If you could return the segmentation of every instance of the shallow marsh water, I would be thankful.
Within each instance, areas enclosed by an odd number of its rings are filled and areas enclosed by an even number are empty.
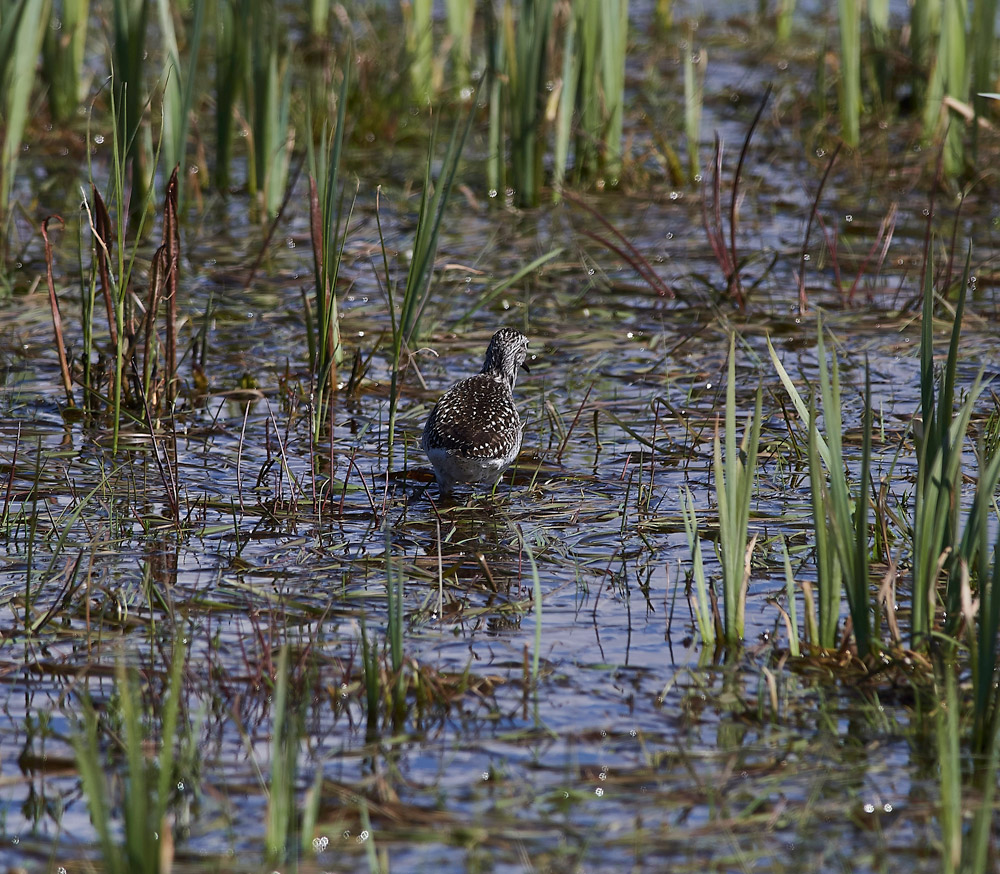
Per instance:
[[[65,420],[48,314],[40,291],[25,293],[41,268],[38,246],[28,245],[17,294],[0,305],[0,460],[9,518],[0,565],[0,863],[32,869],[84,870],[94,858],[94,835],[71,749],[84,692],[117,724],[115,668],[121,660],[139,669],[150,711],[162,706],[171,646],[182,639],[188,649],[174,814],[177,870],[257,870],[262,864],[273,724],[272,681],[282,643],[292,648],[292,698],[304,704],[297,801],[321,774],[316,857],[298,862],[302,870],[363,871],[374,847],[398,871],[815,871],[940,870],[937,782],[927,708],[912,691],[788,659],[780,537],[789,537],[797,580],[814,578],[803,435],[792,438],[765,339],[768,335],[799,384],[816,381],[816,311],[822,308],[843,368],[847,438],[859,428],[864,359],[871,361],[876,419],[875,479],[894,467],[890,500],[903,516],[914,463],[909,423],[919,404],[919,317],[904,306],[918,296],[927,194],[917,171],[875,149],[891,173],[846,160],[822,198],[844,275],[860,270],[888,204],[900,201],[896,233],[881,275],[864,268],[854,308],[843,308],[830,249],[814,227],[808,271],[809,315],[797,313],[798,251],[825,157],[791,145],[780,113],[757,134],[746,174],[738,242],[752,294],[746,315],[718,297],[725,284],[701,226],[701,191],[652,181],[647,192],[605,193],[588,200],[648,258],[678,297],[660,299],[630,268],[583,235],[595,221],[572,202],[521,214],[473,195],[451,205],[422,339],[405,375],[394,455],[388,458],[389,327],[373,218],[374,187],[393,172],[368,166],[347,250],[341,303],[346,346],[371,358],[359,392],[336,398],[334,434],[312,449],[301,289],[312,282],[305,200],[295,198],[281,237],[249,290],[240,281],[261,234],[238,197],[212,207],[183,227],[184,314],[190,339],[210,302],[208,391],[187,394],[173,422],[184,525],[171,527],[154,447],[144,428],[129,429],[112,457],[107,429]],[[680,488],[690,487],[700,513],[705,561],[715,577],[712,439],[722,410],[726,350],[730,329],[739,331],[738,397],[745,416],[763,383],[766,417],[752,527],[760,534],[749,591],[745,653],[716,656],[698,642],[685,588],[692,561],[680,512]],[[515,391],[528,423],[522,457],[495,497],[440,507],[417,441],[423,421],[440,390],[478,369],[489,335],[501,323],[525,330],[536,358]],[[971,238],[977,282],[963,339],[963,384],[996,370],[997,203],[980,191],[962,209],[958,253]],[[381,713],[375,732],[366,721],[361,637],[383,646],[389,575],[404,580],[405,659],[423,683],[400,723]],[[726,131],[728,174],[753,109],[727,97],[707,102],[705,128]],[[382,202],[386,238],[401,273],[414,219],[401,182]],[[757,94],[760,74],[738,52],[710,64],[715,94]],[[553,247],[564,252],[535,276],[473,313],[485,290]],[[399,181],[419,176],[420,154],[395,166]],[[56,262],[74,263],[67,232]],[[108,751],[108,771],[124,773],[121,755]],[[947,236],[949,210],[941,207],[936,229]],[[72,324],[74,293],[66,292],[64,316]],[[46,200],[25,182],[25,201]],[[934,245],[941,266],[950,249]]]

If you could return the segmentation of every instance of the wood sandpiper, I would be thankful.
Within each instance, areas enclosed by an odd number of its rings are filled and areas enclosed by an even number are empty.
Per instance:
[[[421,444],[433,466],[437,482],[442,495],[450,494],[457,483],[464,483],[492,488],[517,456],[521,446],[523,427],[512,394],[519,366],[526,370],[528,338],[513,329],[503,328],[495,333],[488,347],[481,373],[458,382],[439,399],[425,424]]]

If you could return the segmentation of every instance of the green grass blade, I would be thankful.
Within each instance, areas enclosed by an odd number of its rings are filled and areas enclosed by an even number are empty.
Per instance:
[[[708,584],[705,576],[702,551],[698,536],[698,525],[693,496],[689,488],[685,487],[680,493],[682,516],[692,561],[692,574],[696,593],[695,616],[702,642],[706,648],[714,647],[716,641],[714,621],[708,595]]]
[[[789,634],[789,649],[791,656],[797,659],[800,655],[800,645],[798,623],[798,611],[795,593],[795,584],[787,542],[786,538],[781,538],[786,586],[786,601],[790,627]]]
[[[699,67],[696,71],[693,43],[694,30],[690,29],[689,34],[688,45],[684,52],[684,105],[685,133],[687,145],[689,179],[693,181],[698,178],[701,172],[700,163],[700,138],[701,118],[704,99],[704,73],[707,62],[707,51],[698,52]]]
[[[748,580],[746,566],[748,543],[749,518],[761,426],[762,390],[758,389],[753,416],[744,429],[743,438],[738,446],[736,440],[735,359],[735,334],[730,339],[724,434],[722,441],[717,432],[714,443],[714,465],[716,493],[718,507],[723,578],[724,621],[726,641],[732,646],[743,638],[745,605]],[[721,452],[724,439],[725,455]]]
[[[858,0],[838,0],[838,17],[840,29],[841,56],[840,85],[840,113],[842,138],[849,146],[856,147],[860,140],[861,86],[861,14]]]
[[[601,0],[600,7],[602,16],[601,25],[601,75],[604,109],[600,141],[603,145],[604,161],[604,171],[612,185],[617,185],[623,166],[622,144],[625,95],[625,66],[628,31],[628,0]]]
[[[23,0],[12,8],[9,3],[4,11],[0,33],[0,91],[0,108],[2,115],[0,122],[0,219],[4,219],[22,145],[23,136],[28,119],[29,103],[35,79],[35,72],[47,17],[45,13],[45,0]]]
[[[83,698],[82,728],[74,733],[72,742],[83,791],[90,813],[91,821],[97,835],[97,840],[105,868],[111,874],[124,874],[128,870],[122,857],[121,850],[112,836],[110,812],[106,791],[106,767],[104,759],[99,753],[97,739],[97,717],[89,699]]]

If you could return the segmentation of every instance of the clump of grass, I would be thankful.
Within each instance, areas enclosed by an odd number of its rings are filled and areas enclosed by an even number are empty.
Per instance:
[[[942,168],[947,178],[955,178],[964,168],[964,128],[960,118],[949,111],[947,98],[964,102],[968,96],[966,12],[967,4],[958,0],[944,0],[940,9],[940,28],[932,63],[924,108],[924,135],[929,141],[944,138]]]
[[[819,594],[817,638],[814,642],[824,649],[836,648],[842,591],[846,594],[859,657],[866,659],[872,650],[872,630],[869,567],[869,542],[868,521],[872,417],[870,375],[867,368],[862,421],[862,453],[858,473],[859,491],[852,495],[842,444],[842,398],[837,357],[829,365],[821,323],[818,328],[817,353],[819,368],[819,391],[827,435],[820,435],[815,397],[807,406],[768,340],[770,355],[780,379],[808,432],[808,463]]]
[[[140,711],[141,697],[135,672],[127,670],[120,660],[117,668],[116,699],[119,704],[124,731],[122,741],[126,765],[123,797],[119,800],[122,813],[121,840],[116,837],[111,813],[119,804],[109,797],[105,761],[98,749],[98,717],[89,699],[84,699],[82,726],[72,740],[76,759],[105,868],[110,874],[151,873],[170,870],[173,856],[173,837],[167,813],[176,780],[174,773],[174,745],[177,733],[186,648],[175,642],[166,700],[161,716],[162,733],[158,743],[154,770],[146,754],[150,740]]]
[[[543,180],[542,162],[545,150],[544,122],[545,88],[548,75],[548,45],[553,13],[553,0],[521,0],[516,18],[512,2],[504,5],[500,35],[501,49],[494,57],[500,61],[501,67],[493,72],[492,80],[499,84],[497,96],[501,107],[497,114],[491,113],[491,120],[499,126],[501,112],[505,119],[504,125],[510,140],[510,179],[516,203],[524,208],[539,204]],[[498,150],[503,139],[495,130],[491,135],[491,142]]]
[[[89,253],[84,247],[84,234],[81,230],[80,264],[90,255],[89,274],[81,279],[82,348],[81,367],[76,379],[83,391],[82,408],[88,416],[97,417],[103,405],[110,417],[113,432],[112,445],[116,447],[123,417],[146,421],[151,429],[172,406],[178,392],[177,343],[180,249],[178,209],[178,176],[176,168],[167,183],[163,211],[163,242],[152,259],[148,299],[140,307],[129,290],[137,243],[126,243],[128,224],[125,187],[125,167],[122,154],[114,147],[112,178],[113,203],[118,206],[115,222],[96,186],[83,205],[90,234]],[[55,340],[68,405],[75,406],[75,388],[67,356],[58,299],[52,280],[53,258],[46,223],[42,226],[46,244],[46,264]],[[96,357],[105,361],[106,369],[96,368],[93,360],[98,347],[95,337],[98,286],[104,299],[110,347],[107,355]],[[137,221],[139,238],[144,221],[144,213]]]
[[[182,63],[173,15],[167,0],[159,0],[157,5],[160,29],[166,53],[163,76],[162,107],[162,121],[163,125],[162,150],[165,166],[170,169],[186,167],[186,150],[190,120],[195,95],[194,88],[197,77],[198,58],[203,35],[207,0],[195,0],[192,4],[193,19],[187,41],[187,66]],[[183,203],[183,190],[186,171],[178,179],[180,202]]]
[[[295,140],[295,131],[291,118],[291,94],[292,78],[286,44],[282,37],[274,0],[251,0],[249,19],[251,34],[249,45],[249,59],[243,90],[248,106],[250,160],[248,186],[250,194],[257,197],[262,217],[273,219],[279,214],[288,187],[291,156]]]
[[[616,185],[622,168],[622,137],[625,63],[628,23],[628,0],[608,0],[601,3],[573,3],[571,7],[564,35],[561,91],[555,125],[555,157],[553,173],[557,195],[567,168],[571,134],[575,129],[574,168],[576,177],[581,180],[604,178],[609,184]]]
[[[0,211],[0,240],[6,240],[6,216],[12,181],[15,176],[24,133],[28,118],[29,102],[35,78],[36,63],[42,40],[47,17],[43,15],[45,4],[42,0],[26,0],[20,3],[6,5],[0,16],[0,106]]]
[[[975,570],[977,553],[982,545],[990,498],[1000,478],[1000,451],[981,463],[974,506],[961,530],[962,455],[974,407],[983,390],[982,373],[978,376],[960,404],[956,405],[956,376],[969,268],[967,261],[955,308],[948,354],[940,378],[935,374],[933,323],[934,316],[933,261],[929,253],[924,272],[921,348],[921,419],[918,425],[918,465],[914,504],[913,539],[913,611],[911,635],[914,648],[928,646],[938,598],[938,582],[945,575],[944,601],[949,628],[953,629],[961,612],[961,587],[960,562]]]
[[[349,63],[344,69],[337,105],[335,128],[329,132],[325,124],[319,141],[325,146],[322,159],[311,138],[308,142],[308,159],[310,170],[310,221],[315,283],[313,312],[307,308],[307,332],[310,362],[315,388],[313,433],[318,436],[326,419],[326,409],[337,384],[337,374],[344,357],[340,331],[336,289],[346,237],[346,221],[343,217],[343,193],[340,181],[340,167],[344,138],[350,69]]]
[[[213,178],[216,188],[224,192],[229,189],[233,146],[233,127],[237,104],[243,84],[243,71],[246,61],[248,41],[243,37],[249,31],[249,4],[234,0],[220,0],[216,3],[215,24],[215,159]]]
[[[113,113],[116,130],[116,145],[122,165],[131,165],[131,189],[130,208],[134,211],[144,210],[153,167],[151,137],[148,127],[143,125],[145,101],[145,65],[147,60],[146,43],[147,16],[150,5],[143,0],[112,0],[112,88],[116,107]]]
[[[719,544],[723,581],[723,618],[725,639],[728,644],[735,645],[743,639],[745,607],[749,579],[750,557],[757,538],[749,539],[749,518],[761,428],[762,390],[758,387],[754,412],[744,428],[743,436],[738,446],[736,437],[735,360],[735,335],[730,336],[724,433],[721,439],[717,424],[714,442],[714,475],[720,527]]]

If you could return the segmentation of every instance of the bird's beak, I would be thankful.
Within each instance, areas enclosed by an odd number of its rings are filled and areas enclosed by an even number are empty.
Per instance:
[[[527,364],[526,362],[522,362],[520,366],[523,369],[527,372],[530,373],[530,369]]]

